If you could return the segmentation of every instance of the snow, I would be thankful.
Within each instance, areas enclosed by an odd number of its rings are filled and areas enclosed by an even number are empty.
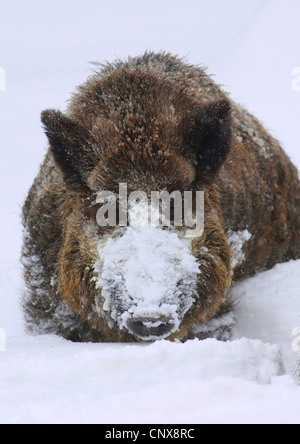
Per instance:
[[[242,250],[244,243],[250,240],[252,236],[249,232],[248,230],[239,231],[235,232],[231,230],[227,233],[227,239],[231,248],[232,252],[232,267],[234,268],[238,265],[242,264],[245,258],[245,256]]]
[[[298,87],[300,6],[297,0],[254,0],[250,2],[215,0],[211,1],[173,0],[142,2],[138,0],[72,1],[72,5],[66,0],[38,1],[0,0],[1,58],[0,119],[0,180],[1,198],[0,243],[0,327],[6,334],[1,334],[0,355],[0,423],[295,423],[300,424],[300,387],[296,385],[293,376],[299,353],[300,301],[300,260],[283,264],[235,286],[231,293],[236,305],[232,342],[222,343],[214,340],[192,341],[182,344],[161,341],[144,345],[112,344],[74,344],[53,336],[30,336],[24,333],[22,316],[18,303],[22,288],[21,272],[18,262],[21,235],[20,208],[45,153],[46,141],[39,118],[42,109],[54,107],[64,110],[71,91],[92,72],[88,61],[111,61],[116,57],[141,54],[145,49],[166,50],[186,57],[190,63],[206,65],[232,96],[262,120],[277,138],[281,140],[294,161],[300,167],[299,135],[300,92]]]
[[[223,344],[212,339],[203,342],[191,341],[185,344],[170,344],[163,340],[147,346],[102,344],[72,344],[53,336],[43,336],[36,338],[19,337],[9,341],[6,356],[2,356],[0,388],[1,405],[6,405],[1,411],[1,423],[74,423],[78,422],[109,423],[173,423],[226,422],[260,422],[284,423],[299,421],[299,391],[289,376],[277,376],[281,373],[280,360],[277,347],[263,344],[259,341],[242,340]]]
[[[283,357],[286,369],[289,374],[293,373],[296,360],[296,356],[295,352],[292,348],[292,334],[294,328],[300,326],[300,301],[299,303],[300,260],[276,265],[272,270],[261,273],[250,279],[246,280],[232,288],[231,293],[233,300],[237,302],[236,313],[236,325],[234,331],[233,338],[238,338],[244,336],[255,339],[259,339],[265,342],[271,342],[280,345],[283,353]]]
[[[241,400],[240,387],[247,390],[243,399],[252,398],[252,389],[258,395],[266,396],[270,383],[274,384],[274,398],[285,388],[289,394],[293,385],[289,377],[279,376],[282,371],[279,351],[277,346],[265,345],[260,342],[244,339],[234,342],[222,343],[212,339],[205,341],[190,341],[185,344],[170,343],[166,341],[159,341],[150,345],[74,344],[53,336],[42,336],[37,338],[22,337],[9,341],[6,355],[2,356],[0,388],[1,404],[5,402],[5,409],[1,409],[1,421],[15,423],[48,422],[96,422],[107,423],[140,422],[144,421],[158,423],[168,421],[198,422],[207,407],[211,409],[214,402],[220,398],[221,403],[225,403],[230,391],[233,388],[233,402]],[[285,421],[289,414],[283,410],[278,420]]]

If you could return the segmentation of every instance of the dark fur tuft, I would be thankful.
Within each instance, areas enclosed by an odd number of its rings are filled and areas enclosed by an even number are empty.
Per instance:
[[[89,131],[78,123],[72,120],[59,111],[53,110],[46,110],[41,113],[41,119],[50,144],[50,149],[55,161],[61,172],[66,183],[71,189],[78,190],[82,190],[87,187],[86,180],[88,175],[96,164],[93,154],[93,148],[90,140],[92,137]]]
[[[223,100],[199,106],[193,109],[185,116],[180,129],[184,135],[184,140],[187,146],[194,150],[196,154],[196,161],[198,173],[200,175],[213,179],[219,169],[226,159],[231,147],[231,106],[229,100]]]

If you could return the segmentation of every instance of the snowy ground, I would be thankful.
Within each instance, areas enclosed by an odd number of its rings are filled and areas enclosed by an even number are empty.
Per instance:
[[[220,343],[213,340],[173,344],[163,341],[147,345],[73,344],[53,336],[31,337],[24,333],[18,302],[22,287],[18,262],[21,232],[19,216],[20,207],[44,154],[46,143],[39,121],[40,110],[47,107],[65,108],[65,102],[74,86],[84,81],[89,72],[88,60],[111,60],[116,56],[138,55],[146,49],[163,49],[188,57],[189,62],[208,65],[209,69],[234,97],[256,113],[284,144],[289,154],[300,168],[299,135],[300,95],[292,87],[292,70],[300,65],[298,36],[300,9],[298,0],[254,0],[248,3],[237,0],[153,0],[149,2],[113,0],[73,0],[71,9],[67,0],[38,1],[0,0],[0,66],[6,71],[6,92],[0,92],[0,187],[1,191],[0,250],[0,350],[3,345],[2,328],[6,331],[6,351],[0,351],[0,423],[300,423],[300,390],[293,378],[300,338],[300,261],[282,264],[232,288],[232,296],[236,302],[236,325],[231,343]]]
[[[200,342],[191,341],[185,344],[173,344],[163,341],[145,346],[130,345],[92,344],[81,345],[71,344],[51,336],[32,339],[25,337],[15,338],[8,342],[9,350],[1,363],[1,405],[1,422],[10,423],[150,423],[174,423],[255,422],[290,423],[299,421],[300,388],[296,388],[289,376],[277,376],[280,372],[278,349],[264,344],[259,341],[242,340],[225,344],[212,340]]]
[[[161,341],[145,345],[123,344],[74,344],[54,336],[31,337],[21,332],[7,335],[6,352],[0,352],[0,423],[100,423],[104,424],[133,423],[300,423],[300,387],[296,385],[293,376],[297,354],[292,348],[294,326],[300,325],[299,316],[300,260],[276,266],[273,270],[261,274],[235,287],[232,292],[232,297],[239,302],[236,315],[237,321],[232,342],[224,343],[212,339],[204,341],[190,341],[184,344]],[[8,288],[18,289],[13,271],[8,279]]]

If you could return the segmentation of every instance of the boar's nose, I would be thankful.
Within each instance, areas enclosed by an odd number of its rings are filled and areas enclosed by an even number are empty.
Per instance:
[[[149,340],[162,339],[166,337],[171,333],[175,326],[175,324],[172,320],[165,317],[161,318],[144,318],[132,318],[128,320],[126,325],[129,331],[140,338],[144,340]]]

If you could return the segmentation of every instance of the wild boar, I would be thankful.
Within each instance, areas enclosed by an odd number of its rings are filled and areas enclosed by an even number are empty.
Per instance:
[[[111,342],[146,341],[165,338],[184,341],[190,338],[216,337],[227,340],[232,322],[231,312],[233,308],[228,293],[232,283],[272,267],[277,263],[300,257],[300,184],[297,170],[278,142],[264,128],[258,120],[237,104],[199,67],[191,66],[172,54],[147,52],[142,56],[101,66],[72,96],[65,114],[56,110],[42,111],[42,122],[49,141],[49,150],[25,202],[23,211],[24,239],[22,258],[26,288],[22,301],[27,329],[33,333],[55,333],[73,341]],[[193,196],[190,202],[195,203],[197,191],[204,196],[204,221],[202,229],[193,235],[187,235],[187,224],[175,224],[174,195]],[[159,225],[129,223],[154,208],[150,199],[154,192],[169,193],[171,205],[169,223]],[[120,186],[136,200],[121,203]],[[109,214],[115,223],[100,223]],[[160,204],[155,213],[160,216],[163,210]]]

